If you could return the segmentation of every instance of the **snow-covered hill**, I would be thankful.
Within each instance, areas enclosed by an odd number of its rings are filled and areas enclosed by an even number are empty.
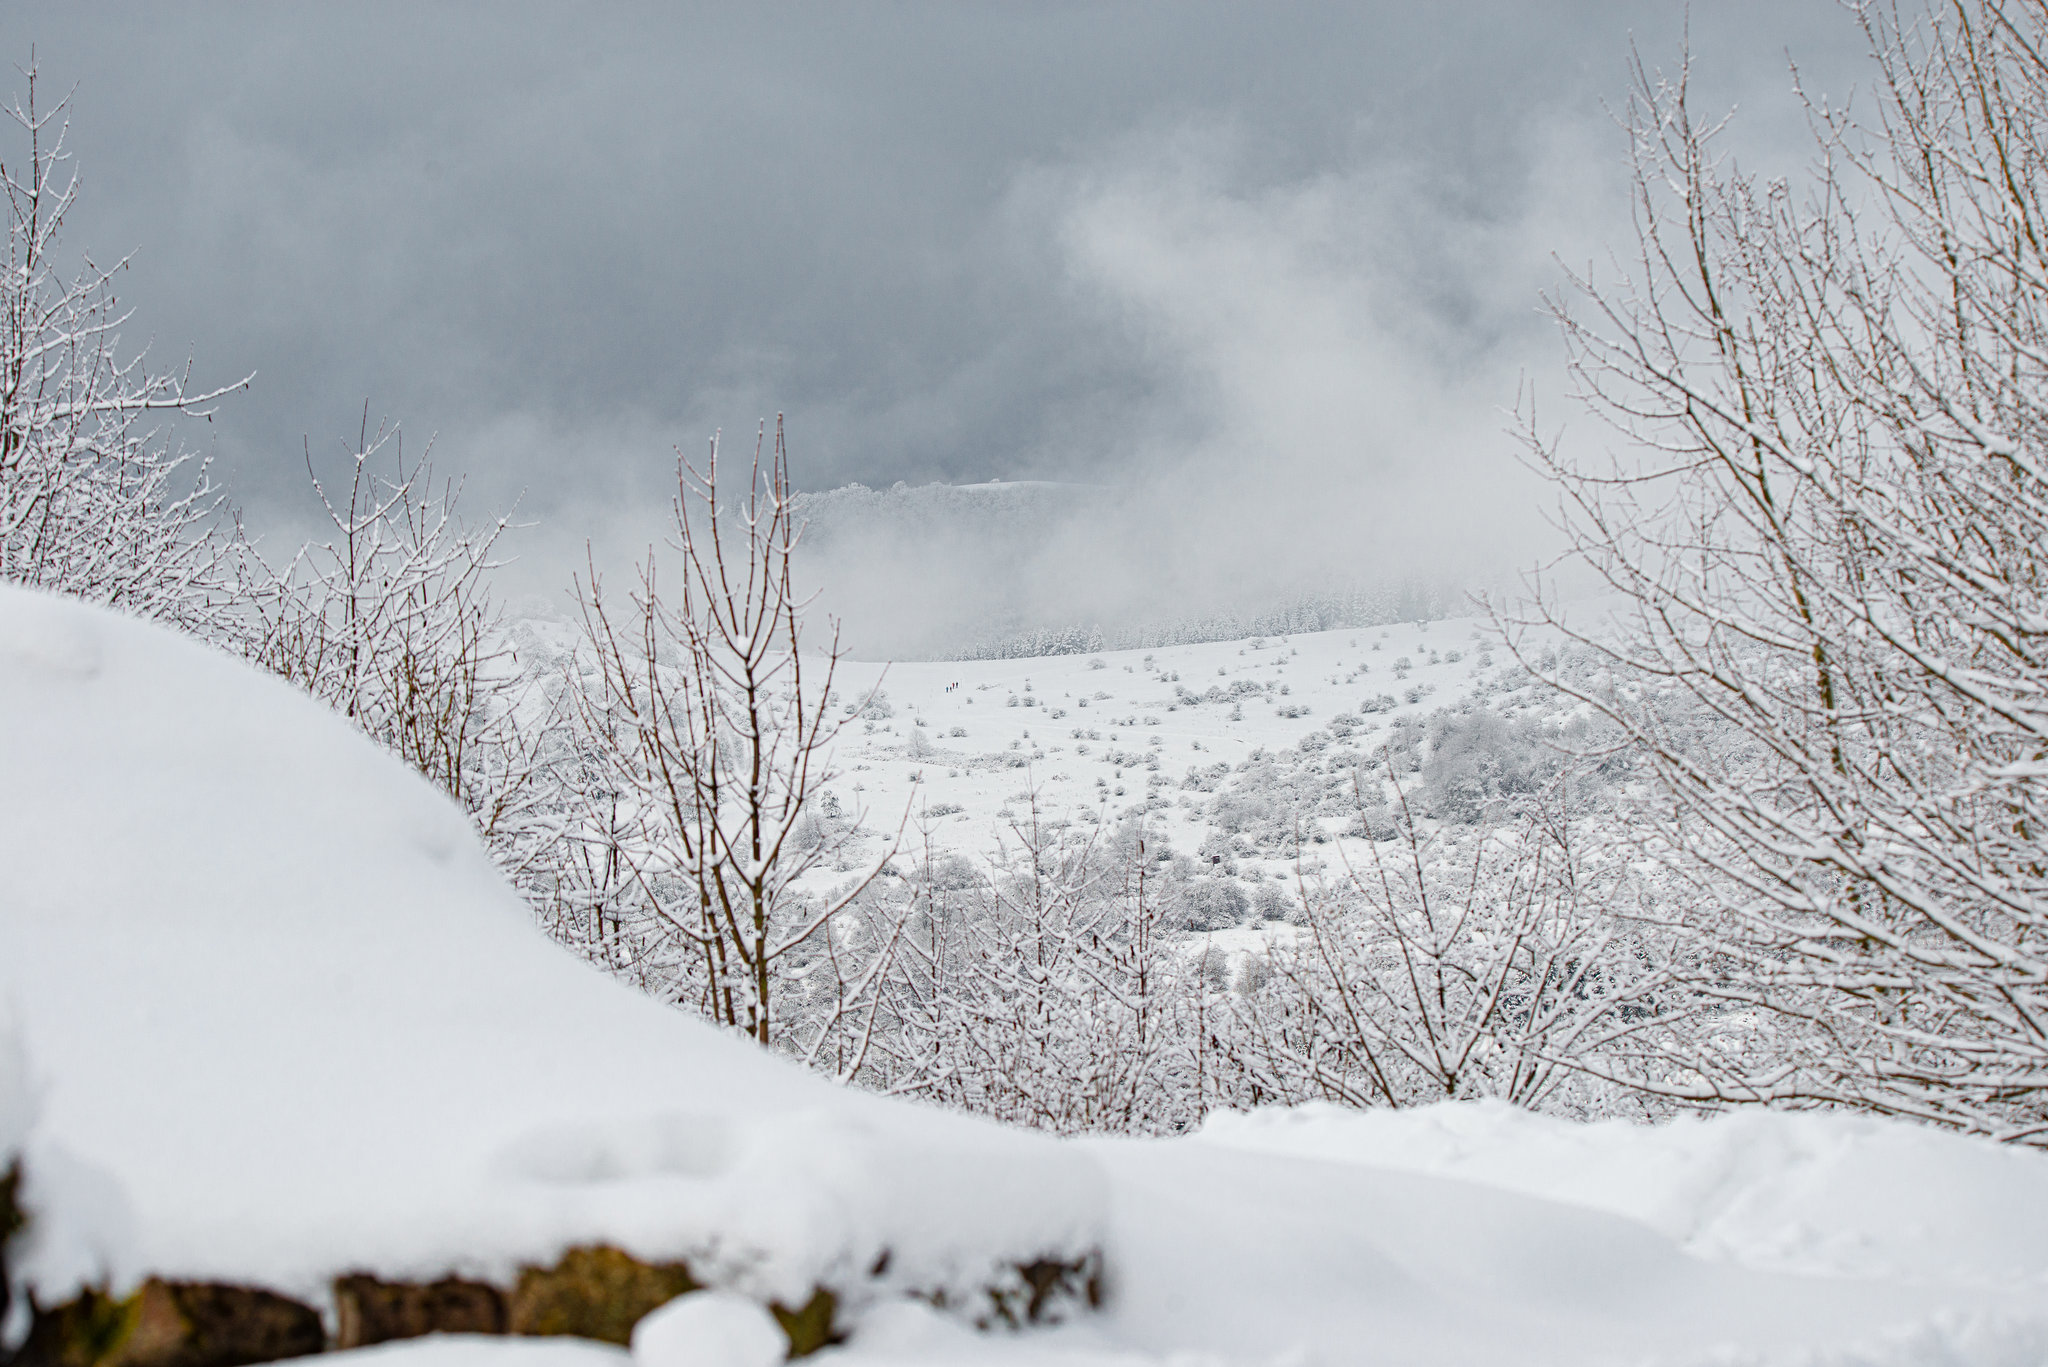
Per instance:
[[[1378,756],[1401,729],[1483,692],[1510,710],[1517,699],[1497,696],[1501,683],[1518,672],[1475,618],[1028,660],[841,664],[836,691],[849,708],[874,693],[880,702],[846,731],[834,757],[842,806],[857,807],[891,830],[906,812],[944,848],[983,853],[1009,824],[1028,815],[1033,801],[1047,818],[1089,824],[1144,813],[1155,839],[1208,858],[1229,849],[1232,821],[1215,799],[1243,782],[1242,766],[1259,756],[1283,760],[1296,784],[1314,783],[1337,797],[1302,828],[1302,845],[1312,864],[1334,855],[1358,808],[1350,774],[1360,760]],[[1247,875],[1293,873],[1294,860],[1240,841],[1233,859]]]
[[[1553,727],[1564,714],[1555,695],[1533,686],[1483,618],[1468,618],[1040,658],[878,663],[842,659],[835,678],[833,716],[844,724],[831,751],[829,805],[864,820],[874,853],[900,829],[905,856],[956,854],[986,861],[1035,819],[1046,829],[1102,834],[1138,819],[1152,854],[1240,882],[1248,909],[1262,883],[1290,893],[1301,874],[1341,874],[1347,860],[1363,857],[1364,811],[1384,802],[1384,781],[1357,772],[1395,751],[1395,780],[1423,796],[1417,741],[1459,709],[1480,703],[1497,718],[1540,717]],[[529,618],[514,624],[508,641],[523,670],[543,683],[560,675],[582,651],[578,627],[564,619]]]
[[[1083,1256],[1100,1239],[1100,1177],[1091,1159],[1036,1136],[838,1089],[606,978],[547,941],[495,870],[458,807],[342,721],[288,686],[188,641],[71,603],[8,589],[0,594],[0,993],[17,1017],[37,1096],[25,1198],[36,1219],[21,1271],[47,1306],[98,1280],[129,1287],[148,1275],[258,1283],[317,1303],[340,1272],[427,1279],[452,1271],[499,1280],[581,1243],[610,1242],[648,1259],[683,1258],[704,1278],[800,1306],[818,1284],[855,1296],[891,1283],[964,1294],[1002,1263]]]
[[[850,1339],[818,1362],[1045,1364],[1831,1364],[1837,1367],[2020,1367],[2048,1362],[2048,1158],[1899,1126],[1846,1118],[1750,1115],[1657,1130],[1570,1126],[1484,1105],[1366,1116],[1320,1109],[1221,1119],[1181,1140],[1058,1141],[832,1088],[608,980],[536,934],[449,802],[291,689],[167,633],[60,600],[0,589],[0,987],[32,1086],[0,1089],[0,1141],[22,1133],[32,1231],[13,1262],[45,1307],[96,1281],[118,1295],[149,1275],[253,1282],[328,1308],[328,1278],[345,1271],[499,1278],[579,1242],[615,1242],[650,1258],[682,1257],[732,1295],[695,1291],[652,1320],[635,1353],[643,1367],[763,1367],[780,1348],[758,1303],[836,1287]],[[1094,798],[1099,747],[1234,760],[1327,730],[1336,707],[1394,694],[1394,711],[1360,716],[1359,741],[1481,679],[1469,640],[1440,623],[1421,633],[1361,634],[1180,657],[892,672],[883,683],[897,709],[844,755],[869,800],[972,801],[991,817],[1031,773],[1110,814],[1143,798],[1142,762]],[[904,1293],[975,1285],[1006,1263],[1101,1250],[1104,1305],[1065,1327],[985,1336]],[[596,1367],[623,1354],[566,1341],[443,1339],[365,1349],[381,1367]],[[889,755],[918,731],[939,731],[958,759]],[[1256,682],[1233,705],[1177,699]]]

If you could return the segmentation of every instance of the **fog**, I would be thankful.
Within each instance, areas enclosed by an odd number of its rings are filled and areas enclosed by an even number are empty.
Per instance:
[[[199,382],[256,377],[208,423],[185,425],[267,545],[286,547],[311,524],[301,451],[332,462],[368,405],[467,478],[465,506],[479,517],[519,507],[506,592],[554,602],[588,556],[619,570],[660,534],[676,458],[721,428],[744,445],[761,419],[785,413],[800,487],[1047,480],[1085,491],[1003,536],[937,526],[833,529],[805,564],[857,651],[931,650],[995,623],[1117,622],[1272,602],[1308,586],[1507,579],[1545,546],[1544,493],[1520,468],[1508,427],[1517,392],[1559,395],[1558,352],[1538,295],[1628,233],[1622,140],[1608,114],[1626,95],[1632,42],[1651,63],[1676,60],[1686,36],[1680,3],[1569,4],[996,6],[475,8],[17,5],[0,14],[5,50],[74,102],[70,142],[84,185],[67,241],[101,260],[134,250],[122,295],[161,365],[192,355]],[[1814,3],[1717,5],[1691,22],[1703,104],[1738,108],[1741,146],[1762,163],[1800,155],[1786,51],[1821,88],[1847,89],[1861,40],[1841,9]]]

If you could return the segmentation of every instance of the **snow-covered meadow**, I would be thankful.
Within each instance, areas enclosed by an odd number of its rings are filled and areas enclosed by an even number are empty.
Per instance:
[[[0,943],[11,1052],[0,1056],[0,1141],[19,1142],[31,1225],[10,1266],[44,1306],[95,1283],[119,1294],[147,1277],[236,1280],[296,1296],[330,1314],[329,1279],[344,1273],[493,1278],[591,1241],[688,1262],[712,1286],[648,1320],[634,1352],[645,1367],[764,1363],[781,1349],[763,1305],[833,1288],[849,1338],[817,1359],[854,1363],[1925,1364],[2014,1367],[2048,1361],[2048,1158],[1865,1118],[1755,1113],[1659,1126],[1574,1125],[1483,1103],[1364,1114],[1319,1107],[1218,1116],[1188,1138],[1060,1140],[837,1088],[617,984],[540,936],[450,802],[310,699],[196,643],[71,601],[0,590]],[[873,808],[917,794],[991,819],[1040,768],[1070,803],[1090,800],[1102,747],[1234,759],[1299,738],[1392,686],[1400,654],[1442,702],[1480,667],[1464,630],[1441,624],[1311,640],[1108,657],[890,671],[895,713],[854,743]],[[976,1294],[1018,1261],[1100,1256],[1101,1308],[1074,1301],[1066,1324],[984,1335],[971,1327]],[[360,1350],[389,1367],[588,1367],[623,1354],[567,1340],[444,1338]],[[956,764],[898,753],[914,732],[957,728]],[[1231,705],[1175,703],[1182,687],[1274,682]],[[1026,754],[1028,768],[976,771],[965,758]],[[953,1314],[911,1297],[950,1287]]]
[[[843,658],[835,669],[832,713],[842,727],[829,751],[830,803],[882,838],[904,830],[903,847],[986,857],[1031,818],[1084,828],[1143,814],[1151,838],[1188,854],[1227,847],[1228,823],[1219,824],[1217,797],[1240,785],[1247,760],[1274,755],[1325,778],[1345,799],[1300,831],[1303,860],[1240,846],[1232,867],[1251,880],[1340,867],[1346,851],[1355,852],[1351,766],[1377,757],[1398,726],[1413,727],[1482,693],[1500,716],[1539,710],[1556,720],[1557,699],[1531,685],[1483,616],[1200,643],[1014,659],[878,662]],[[563,618],[533,617],[513,624],[507,645],[528,677],[547,678],[588,657],[579,626]]]
[[[1389,725],[1455,702],[1501,668],[1474,619],[1454,620],[1033,659],[841,664],[839,692],[851,702],[877,689],[890,715],[862,721],[846,734],[835,757],[844,783],[881,822],[946,809],[934,828],[948,844],[978,851],[1006,822],[1026,815],[1032,802],[1059,819],[1108,820],[1151,804],[1161,831],[1177,845],[1198,848],[1214,830],[1210,798],[1222,778],[1257,753],[1289,750],[1318,735],[1340,752],[1375,754]],[[1204,789],[1186,787],[1190,772],[1209,779]],[[1321,833],[1341,835],[1341,818]]]

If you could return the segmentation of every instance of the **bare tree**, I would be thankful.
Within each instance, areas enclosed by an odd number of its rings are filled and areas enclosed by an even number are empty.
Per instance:
[[[249,382],[203,391],[188,390],[185,375],[149,371],[146,350],[123,356],[120,334],[130,319],[112,289],[128,258],[102,268],[86,258],[76,275],[65,275],[59,246],[65,219],[77,201],[78,180],[65,144],[67,100],[39,109],[36,67],[25,67],[26,97],[6,111],[27,138],[27,160],[0,164],[8,206],[6,260],[0,274],[0,580],[43,586],[221,638],[237,637],[240,537],[201,464],[163,446],[149,420],[176,414],[207,416],[206,405]]]
[[[868,1016],[854,1022],[872,1065],[860,1081],[896,1095],[913,1095],[1011,1123],[1063,1133],[1164,1133],[1196,1125],[1210,1102],[1232,1103],[1214,1076],[1216,1043],[1203,1030],[1207,1020],[1226,1021],[1204,942],[1171,933],[1170,914],[1154,878],[1143,821],[1130,817],[1113,832],[1049,815],[1033,797],[1028,811],[999,834],[999,848],[988,863],[935,853],[928,839],[920,862],[905,880],[911,906],[888,923],[894,937],[890,967]]]
[[[701,471],[679,456],[672,524],[681,572],[674,597],[665,596],[656,558],[650,554],[627,613],[614,609],[594,569],[580,599],[599,679],[582,694],[586,734],[602,737],[609,791],[625,796],[639,825],[624,854],[659,936],[679,950],[670,964],[677,998],[693,993],[705,1014],[766,1044],[782,1044],[777,1017],[777,976],[792,954],[825,929],[886,866],[894,841],[859,874],[828,894],[806,881],[833,868],[836,854],[861,837],[858,820],[826,828],[811,820],[829,777],[828,753],[844,721],[833,722],[828,707],[839,655],[836,633],[824,654],[807,659],[801,647],[805,601],[794,587],[791,559],[800,531],[792,517],[784,434],[779,417],[771,453],[762,430],[741,500],[722,506],[717,438]]]
[[[1574,277],[1575,306],[1557,308],[1582,398],[1621,435],[1625,448],[1607,465],[1572,457],[1527,414],[1528,449],[1561,490],[1573,551],[1622,604],[1613,627],[1566,624],[1606,656],[1605,685],[1558,681],[1621,725],[1658,779],[1657,829],[1667,860],[1699,890],[1695,994],[1769,1023],[1643,1081],[1682,1098],[1848,1104],[2042,1146],[2048,1141],[2048,525],[2048,6],[2038,0],[1949,0],[1910,20],[1879,4],[1857,6],[1878,74],[1868,120],[1811,100],[1819,158],[1801,182],[1763,181],[1735,169],[1688,107],[1685,70],[1669,80],[1641,70],[1628,124],[1635,160],[1637,250],[1606,279]],[[1539,601],[1532,619],[1565,624],[1553,601]]]
[[[1661,956],[1646,954],[1619,913],[1628,886],[1620,858],[1595,859],[1575,827],[1561,781],[1506,824],[1489,824],[1455,842],[1426,832],[1396,783],[1398,821],[1391,841],[1371,843],[1362,863],[1330,886],[1302,885],[1302,926],[1292,942],[1273,945],[1266,981],[1241,1002],[1234,1045],[1245,1089],[1256,1100],[1324,1099],[1357,1106],[1400,1106],[1485,1096],[1533,1108],[1557,1106],[1585,1085],[1615,1049],[1638,1053],[1632,1037],[1663,1021]]]
[[[928,1096],[999,1119],[1060,1132],[1159,1132],[1193,1123],[1201,1113],[1191,1102],[1183,994],[1197,975],[1200,965],[1166,939],[1165,909],[1150,881],[1141,827],[1121,851],[1090,829],[1077,830],[1049,820],[1034,797],[1027,815],[1013,824],[987,876],[958,913],[935,1012],[921,1044]]]
[[[339,498],[319,479],[308,451],[307,473],[329,524],[330,537],[307,543],[283,569],[257,575],[244,590],[254,629],[248,650],[255,661],[331,705],[465,806],[511,875],[537,852],[539,747],[549,729],[547,708],[522,722],[517,707],[527,695],[503,639],[488,584],[496,543],[509,524],[503,516],[471,528],[459,516],[460,484],[436,480],[430,446],[408,463],[398,427],[368,428],[366,406],[362,430],[348,457],[348,487]],[[376,468],[387,451],[391,461],[388,475]]]

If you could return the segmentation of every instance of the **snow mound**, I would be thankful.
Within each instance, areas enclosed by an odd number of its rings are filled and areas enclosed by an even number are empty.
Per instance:
[[[635,1367],[772,1367],[785,1359],[788,1343],[777,1323],[760,1303],[729,1292],[713,1291],[681,1297],[642,1319],[633,1332],[631,1350]]]
[[[1496,1101],[1439,1105],[1412,1111],[1355,1112],[1324,1104],[1210,1117],[1202,1141],[1243,1151],[1327,1160],[1456,1179],[1621,1215],[1643,1223],[1698,1257],[1765,1270],[1817,1275],[1995,1286],[2048,1288],[2048,1161],[2035,1153],[1915,1126],[1844,1114],[1740,1112],[1649,1127],[1618,1120],[1581,1124],[1533,1115]]]
[[[461,812],[424,781],[294,689],[168,632],[57,598],[0,588],[0,1002],[11,1004],[38,1092],[25,1150],[34,1225],[19,1270],[47,1305],[102,1279],[118,1292],[149,1276],[254,1283],[321,1304],[336,1273],[503,1278],[579,1244],[609,1242],[649,1260],[686,1259],[699,1276],[750,1295],[801,1304],[815,1286],[968,1290],[1012,1262],[1079,1255],[1098,1240],[1101,1174],[1088,1154],[1047,1139],[839,1089],[615,983],[547,941],[492,867]],[[0,1141],[20,1122],[22,1084],[0,1044]]]
[[[632,1367],[632,1359],[626,1349],[587,1340],[559,1337],[526,1339],[465,1335],[435,1335],[424,1338],[387,1344],[328,1355],[321,1359],[321,1367]]]

